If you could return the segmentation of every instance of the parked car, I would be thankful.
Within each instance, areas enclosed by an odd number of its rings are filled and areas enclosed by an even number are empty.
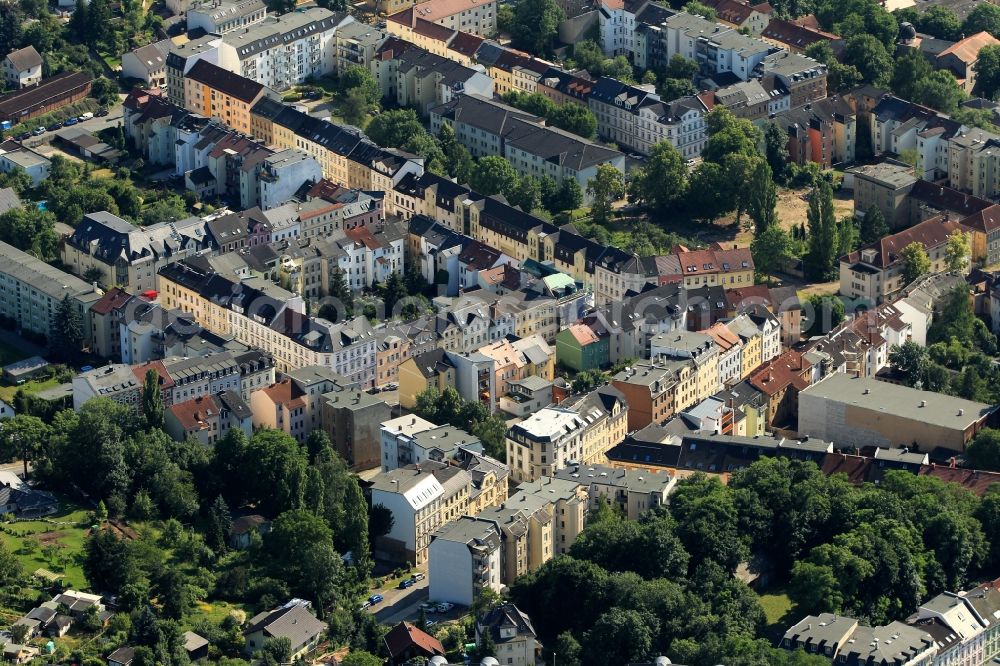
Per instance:
[[[109,110],[105,108],[103,108],[96,112],[95,115],[97,117],[104,117],[108,115],[109,115]]]
[[[427,620],[425,624],[425,628],[430,628],[436,625],[438,623],[434,620]]]
[[[425,574],[420,572],[413,574],[413,578],[416,582],[417,581],[423,580],[425,578]]]
[[[379,594],[372,594],[368,599],[370,605],[374,605],[380,602],[384,599],[383,595]]]
[[[68,127],[79,123],[79,119],[75,117],[72,117],[67,119],[63,122],[63,127]]]
[[[79,118],[80,121],[90,120],[90,119],[94,118],[94,113],[90,112],[84,112],[86,113],[80,115]]]
[[[31,137],[31,133],[26,132],[17,136],[16,139],[19,141],[23,141],[28,139]]]
[[[398,589],[407,589],[413,586],[416,582],[412,579],[401,580],[398,585]]]
[[[438,612],[445,613],[453,609],[455,605],[449,602],[441,602],[437,604]]]
[[[318,99],[322,97],[322,93],[316,90],[312,90],[305,93],[305,98],[313,100]]]
[[[366,601],[361,604],[360,609],[362,611],[366,610],[370,608],[372,604],[368,601]]]
[[[45,133],[46,129],[43,127],[37,127],[30,133],[34,136],[39,136]]]
[[[52,123],[54,124],[50,124],[47,128],[48,131],[55,131],[61,128],[62,127],[62,123]]]
[[[390,391],[397,390],[398,388],[398,384],[396,383],[387,383],[383,388],[384,391]]]

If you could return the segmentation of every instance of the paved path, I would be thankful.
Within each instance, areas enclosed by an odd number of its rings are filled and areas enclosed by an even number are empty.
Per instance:
[[[429,579],[425,578],[406,590],[392,589],[382,592],[384,600],[369,609],[380,623],[392,625],[404,620],[414,620],[418,613],[420,604],[428,600],[428,591]]]

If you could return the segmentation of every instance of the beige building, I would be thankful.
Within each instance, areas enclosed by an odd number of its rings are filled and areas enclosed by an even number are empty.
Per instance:
[[[533,666],[536,662],[536,651],[538,647],[535,631],[529,617],[511,603],[504,603],[491,609],[483,616],[476,619],[476,643],[480,644],[489,633],[496,648],[497,659],[502,663],[514,666]]]
[[[389,32],[404,39],[409,39],[417,20],[421,19],[453,30],[457,30],[485,37],[493,37],[497,32],[497,0],[428,0],[411,6],[389,16],[387,20],[387,28]]]
[[[675,476],[667,471],[651,471],[647,472],[618,468],[596,464],[589,465],[575,465],[557,472],[556,478],[581,483],[586,488],[589,510],[595,509],[600,502],[606,501],[617,508],[630,520],[638,520],[645,512],[658,506],[666,505],[668,496],[676,482]]]
[[[511,427],[507,434],[507,458],[514,481],[534,481],[545,476],[550,476],[572,462],[602,462],[604,453],[624,439],[628,422],[628,407],[623,395],[613,388],[605,387],[582,396],[578,396],[557,407],[547,407]]]

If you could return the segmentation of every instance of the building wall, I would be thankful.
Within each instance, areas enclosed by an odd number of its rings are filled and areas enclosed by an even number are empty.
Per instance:
[[[474,599],[473,566],[471,553],[465,544],[436,538],[429,546],[429,597],[435,600],[467,606],[471,606]],[[499,550],[496,557],[499,561]],[[497,569],[501,568],[497,562]]]

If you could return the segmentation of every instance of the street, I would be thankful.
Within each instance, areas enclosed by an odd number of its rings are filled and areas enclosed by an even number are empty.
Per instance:
[[[396,588],[380,592],[384,597],[383,601],[371,607],[369,611],[374,614],[379,622],[383,624],[394,625],[403,620],[412,621],[417,617],[420,604],[428,600],[429,596],[428,589],[430,580],[426,577],[409,588],[404,590]]]

